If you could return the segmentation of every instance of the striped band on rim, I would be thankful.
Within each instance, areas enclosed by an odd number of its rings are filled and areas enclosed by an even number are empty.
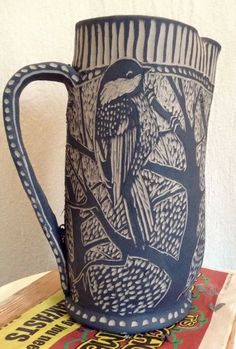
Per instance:
[[[197,30],[190,26],[176,21],[163,18],[148,17],[142,16],[115,16],[86,20],[78,23],[76,27],[75,46],[75,52],[73,66],[83,70],[98,67],[106,66],[112,63],[117,59],[126,57],[153,64],[176,65],[194,69],[207,77],[212,84],[214,84],[217,58],[220,50],[220,45],[215,41],[208,38],[201,38],[198,34]]]

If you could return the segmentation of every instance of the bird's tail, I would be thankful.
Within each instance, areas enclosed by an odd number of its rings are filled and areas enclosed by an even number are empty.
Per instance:
[[[133,231],[137,230],[137,225],[142,236],[140,237],[144,241],[136,241],[137,245],[150,241],[150,235],[153,230],[154,223],[149,196],[145,185],[141,176],[142,175],[138,175],[135,179],[131,185],[130,192],[133,201],[131,204],[130,200],[126,200],[126,202],[129,214],[128,218],[130,222],[132,232]],[[137,237],[137,234],[133,234],[133,235]]]

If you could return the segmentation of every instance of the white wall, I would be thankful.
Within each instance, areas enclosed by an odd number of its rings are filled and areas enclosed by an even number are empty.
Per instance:
[[[73,62],[74,24],[81,19],[92,17],[116,14],[140,14],[167,17],[185,22],[197,28],[201,36],[207,36],[215,39],[221,43],[222,49],[219,57],[215,90],[210,119],[207,155],[207,173],[206,177],[207,193],[207,223],[206,227],[207,241],[204,265],[214,268],[236,268],[236,208],[236,98],[235,94],[236,88],[236,22],[235,18],[236,4],[234,0],[221,1],[205,0],[102,0],[44,0],[40,1],[24,0],[5,0],[0,2],[0,91],[1,95],[6,82],[15,71],[27,64],[53,60],[69,63]],[[67,98],[65,88],[60,84],[44,82],[35,82],[26,88],[21,97],[21,122],[25,144],[40,182],[61,224],[63,221],[65,117],[66,100]],[[55,267],[54,258],[19,181],[8,150],[1,118],[0,136],[0,285],[11,280]]]

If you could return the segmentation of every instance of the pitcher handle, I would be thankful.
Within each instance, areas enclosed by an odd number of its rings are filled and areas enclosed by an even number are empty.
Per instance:
[[[61,281],[62,289],[66,295],[69,291],[68,278],[63,237],[63,228],[59,227],[55,216],[40,185],[37,180],[22,140],[19,118],[19,99],[22,91],[30,82],[38,80],[47,80],[61,82],[65,84],[67,88],[75,85],[79,82],[78,74],[73,67],[66,64],[55,62],[46,62],[27,66],[18,71],[8,82],[4,91],[3,98],[3,110],[4,122],[10,151],[23,186],[25,191],[31,202],[32,206],[41,225],[45,235],[48,240],[57,261]]]

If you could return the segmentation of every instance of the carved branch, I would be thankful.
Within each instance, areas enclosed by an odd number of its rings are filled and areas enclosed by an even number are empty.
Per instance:
[[[180,78],[178,78],[178,81],[181,92],[181,94],[185,102],[184,88],[183,90],[183,88],[182,79]]]
[[[173,180],[180,183],[180,184],[184,185],[185,181],[185,171],[172,167],[162,164],[158,163],[154,163],[150,161],[148,161],[143,169],[147,169],[158,175],[165,177],[168,179]]]
[[[201,88],[200,86],[196,97],[195,102],[193,105],[192,111],[193,117],[193,131],[195,128],[196,119],[195,115],[197,104],[201,95]]]
[[[165,120],[169,122],[170,122],[171,116],[172,118],[172,113],[164,109],[160,103],[159,103],[153,90],[148,90],[147,88],[146,93],[149,103],[158,114]]]
[[[205,138],[205,136],[204,134],[198,142],[196,142],[196,146],[197,146],[202,143],[202,142]]]
[[[97,239],[95,240],[94,240],[87,242],[86,247],[88,250],[94,247],[97,247],[98,243]],[[106,237],[104,238],[99,239],[99,244],[103,244],[108,243],[111,241]]]
[[[171,196],[173,196],[181,193],[185,193],[185,191],[183,187],[179,188],[176,189],[176,190],[172,192],[168,192],[158,196],[154,199],[152,203],[155,205],[160,202],[167,199]]]
[[[167,80],[168,80],[171,87],[180,105],[180,108],[183,100],[183,97],[179,92],[177,88],[176,84],[175,84],[172,76],[166,76]],[[178,80],[179,82],[179,79]]]
[[[190,122],[186,108],[186,102],[183,87],[181,78],[178,78],[178,82],[180,89],[181,93],[179,92],[175,83],[172,76],[167,76],[167,78],[172,89],[175,94],[176,97],[179,105],[181,109],[182,113],[184,117],[186,131],[191,128],[191,126]],[[181,137],[184,137],[184,133],[181,133]],[[180,130],[181,126],[179,125],[178,125],[177,129],[179,128]]]
[[[144,256],[136,255],[137,257],[141,257],[145,258],[145,256],[148,256],[148,260],[155,265],[166,272],[170,275],[173,273],[173,269],[176,269],[176,265],[178,265],[178,262],[170,255],[163,253],[149,245],[146,245],[144,251]]]
[[[207,123],[205,111],[203,96],[201,96],[200,102],[200,106],[202,118],[203,126],[205,134],[206,137],[207,135]]]
[[[87,191],[87,189],[84,182],[82,182],[82,181],[79,176],[79,175],[75,169],[74,168],[71,158],[68,156],[67,158],[71,168],[73,171],[75,176],[81,187],[84,192],[85,195]]]
[[[94,161],[96,160],[94,152],[89,149],[81,143],[75,139],[72,135],[69,134],[67,139],[67,143],[72,146],[72,147],[76,149],[82,154],[88,157]]]
[[[115,260],[109,259],[111,260],[105,259],[98,259],[95,261],[91,261],[86,264],[82,269],[79,274],[73,281],[73,286],[80,282],[80,281],[87,271],[91,266],[98,266],[99,264],[111,266],[122,266],[122,261],[124,265],[126,261],[126,257],[125,259],[119,260]]]
[[[69,205],[71,209],[77,210],[81,210],[85,211],[90,210],[96,208],[96,206],[88,205],[87,200],[82,203],[72,202],[74,201],[68,200],[67,199],[66,204],[68,204]]]

